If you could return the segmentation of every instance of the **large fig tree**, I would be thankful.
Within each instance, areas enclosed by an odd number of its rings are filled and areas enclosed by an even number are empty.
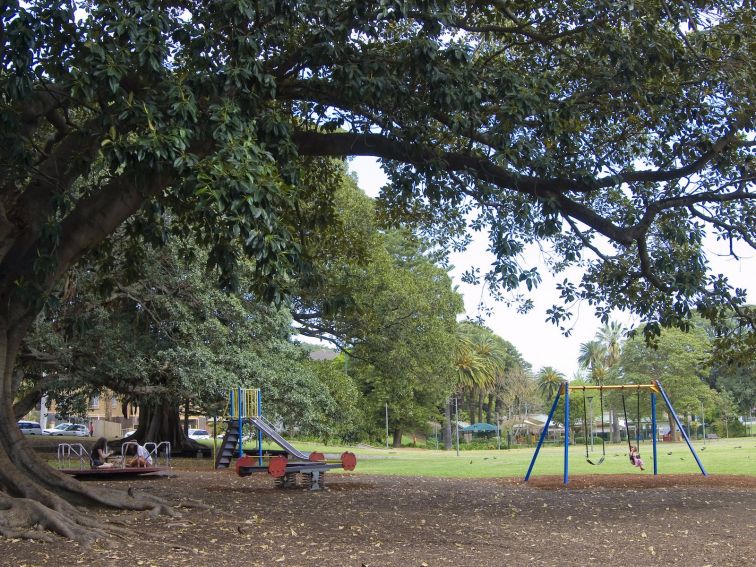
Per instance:
[[[523,253],[529,243],[540,241],[557,259],[554,269],[581,263],[584,277],[561,285],[565,301],[588,300],[601,315],[616,307],[634,311],[652,332],[661,325],[682,325],[696,308],[712,319],[733,307],[744,324],[753,323],[740,290],[730,289],[725,278],[709,274],[701,243],[707,234],[752,246],[755,226],[753,185],[754,91],[752,14],[750,2],[709,0],[693,2],[479,1],[217,0],[6,1],[0,18],[0,370],[0,531],[9,535],[42,533],[26,529],[36,524],[82,540],[98,533],[76,505],[91,504],[161,510],[163,504],[88,488],[51,470],[26,446],[12,415],[18,347],[55,284],[84,253],[102,243],[126,222],[123,239],[136,236],[153,240],[188,231],[212,249],[211,260],[231,274],[239,244],[254,262],[257,278],[269,298],[281,298],[304,261],[288,220],[309,195],[297,182],[304,156],[372,155],[380,158],[392,181],[382,194],[388,220],[444,227],[438,241],[452,244],[467,220],[490,230],[490,247],[497,259],[487,283],[502,290],[538,283],[538,274]],[[569,315],[564,305],[549,312],[556,323]]]

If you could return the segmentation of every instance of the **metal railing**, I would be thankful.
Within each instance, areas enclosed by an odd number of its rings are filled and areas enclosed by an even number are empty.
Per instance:
[[[84,469],[92,467],[92,462],[90,454],[84,446],[80,443],[59,443],[57,449],[58,468],[74,468],[71,463],[78,459],[79,469]],[[144,447],[148,452],[152,460],[154,466],[162,466],[171,467],[171,443],[167,441],[157,443],[155,442],[145,442]],[[119,463],[113,463],[113,468],[126,468],[130,446],[136,447],[138,443],[134,441],[126,442],[121,445],[121,454]]]
[[[57,457],[59,465],[59,468],[72,468],[71,464],[73,457],[79,460],[79,469],[89,468],[91,465],[91,458],[89,453],[81,443],[59,443],[57,449]]]
[[[167,441],[157,443],[155,442],[145,442],[144,447],[148,452],[152,460],[154,466],[159,466],[161,453],[163,457],[164,466],[171,466],[171,443]],[[134,441],[127,441],[121,445],[121,466],[125,468],[130,447],[134,447],[134,451],[136,454],[136,447],[140,445]]]

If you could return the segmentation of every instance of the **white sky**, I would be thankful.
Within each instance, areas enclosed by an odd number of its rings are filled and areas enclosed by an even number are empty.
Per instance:
[[[486,324],[497,334],[513,344],[536,371],[543,366],[551,366],[562,372],[567,378],[571,378],[578,369],[579,344],[592,340],[601,323],[594,317],[592,307],[586,304],[576,307],[573,311],[571,336],[565,337],[556,326],[545,321],[547,308],[554,304],[561,304],[554,282],[564,280],[564,273],[556,281],[543,265],[538,266],[543,281],[529,296],[535,304],[533,309],[526,315],[518,314],[515,308],[495,302],[486,296],[482,286],[472,286],[461,282],[461,274],[472,267],[479,267],[482,273],[486,273],[493,257],[487,251],[487,241],[484,235],[476,234],[475,240],[464,254],[452,255],[451,260],[455,268],[451,273],[454,282],[464,297],[467,316],[473,317],[478,314],[478,306],[482,298],[487,305],[493,308],[493,315],[486,320]],[[752,282],[756,281],[756,260],[753,251],[745,250],[741,260],[716,256],[726,252],[723,244],[712,243],[708,248],[712,270],[726,274],[732,286],[747,288],[749,302],[756,302]],[[360,188],[371,196],[376,196],[387,180],[376,159],[359,157],[350,161],[350,169],[356,173]],[[617,313],[616,319],[625,324],[632,323],[627,314]],[[527,294],[527,288],[522,285],[522,293]]]

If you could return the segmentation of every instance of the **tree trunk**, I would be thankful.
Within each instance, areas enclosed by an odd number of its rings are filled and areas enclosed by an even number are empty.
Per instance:
[[[402,429],[400,428],[394,428],[393,431],[393,440],[392,447],[395,448],[401,448],[402,436]]]
[[[105,406],[104,411],[104,418],[107,422],[112,420],[112,408],[113,394],[109,391],[105,391],[102,397]]]
[[[185,454],[193,456],[197,451],[207,452],[208,448],[187,437],[181,425],[180,412],[178,405],[166,399],[143,401],[139,403],[139,425],[135,433],[128,438],[143,443],[149,441],[158,443],[163,442],[170,442],[172,455]]]
[[[450,399],[446,404],[444,410],[443,438],[443,442],[445,450],[451,450],[453,446],[452,431],[452,407],[453,401]]]
[[[617,443],[621,441],[620,427],[619,424],[619,417],[617,412],[611,409],[612,429],[612,442]]]
[[[187,437],[189,433],[189,422],[190,404],[190,400],[186,398],[184,408],[184,413],[183,432]]]
[[[495,414],[495,410],[496,396],[492,393],[488,395],[488,402],[486,408],[486,423],[493,423],[493,417]]]
[[[672,442],[678,442],[682,440],[681,434],[676,427],[676,423],[673,416],[672,416],[671,412],[668,412],[668,418],[670,438]]]
[[[115,508],[173,513],[163,502],[149,495],[130,496],[124,491],[100,488],[90,485],[84,485],[70,476],[53,469],[28,445],[24,436],[17,427],[12,404],[15,393],[13,386],[12,373],[23,332],[9,328],[6,318],[0,314],[0,368],[2,372],[2,388],[0,392],[0,536],[51,540],[51,535],[43,530],[48,530],[70,539],[85,543],[106,535],[104,527],[88,517],[79,506],[103,505]],[[110,528],[114,531],[122,531],[122,528]]]

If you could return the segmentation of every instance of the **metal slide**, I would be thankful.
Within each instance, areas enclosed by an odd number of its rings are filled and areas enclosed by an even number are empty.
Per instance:
[[[309,453],[304,453],[298,450],[285,439],[275,431],[274,427],[261,416],[249,418],[252,424],[270,438],[274,442],[283,448],[288,453],[302,460],[308,460],[309,456]]]

